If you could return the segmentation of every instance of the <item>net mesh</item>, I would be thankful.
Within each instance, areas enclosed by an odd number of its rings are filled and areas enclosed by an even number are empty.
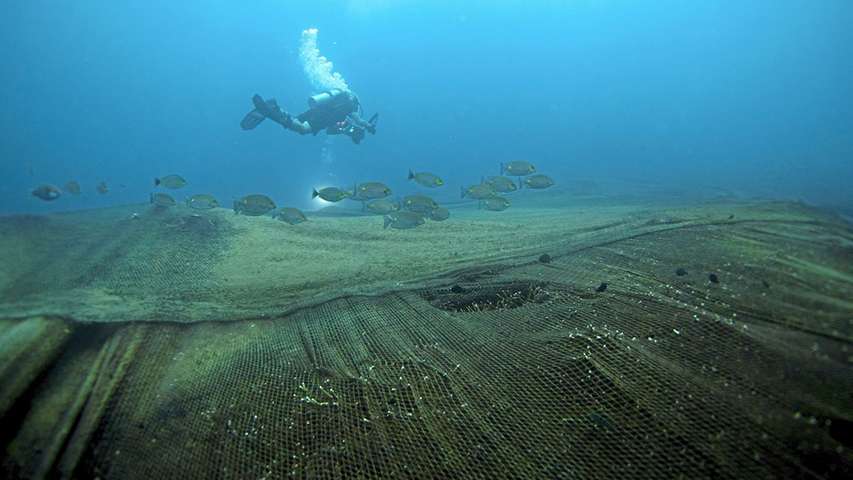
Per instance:
[[[600,478],[850,478],[853,385],[851,348],[853,234],[843,222],[794,204],[708,204],[688,208],[611,206],[573,211],[540,209],[483,221],[480,213],[458,212],[457,222],[408,232],[376,232],[374,218],[314,220],[313,230],[299,230],[269,221],[217,214],[200,218],[178,211],[131,221],[122,210],[4,222],[4,250],[19,241],[19,264],[3,267],[0,369],[5,477],[196,478]],[[300,273],[283,267],[257,268],[276,255],[287,265],[319,257],[351,261]],[[117,222],[128,222],[128,233],[103,231]]]

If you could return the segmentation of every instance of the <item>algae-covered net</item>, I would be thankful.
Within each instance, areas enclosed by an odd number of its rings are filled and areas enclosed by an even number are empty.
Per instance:
[[[122,208],[39,217],[0,218],[0,366],[4,478],[74,477],[79,478],[657,478],[847,478],[851,473],[853,270],[853,233],[842,220],[796,204],[719,202],[682,206],[611,201],[563,207],[514,208],[500,213],[454,209],[453,220],[406,231],[383,231],[378,217],[315,217],[299,226],[216,211],[200,217],[180,208],[162,212]]]

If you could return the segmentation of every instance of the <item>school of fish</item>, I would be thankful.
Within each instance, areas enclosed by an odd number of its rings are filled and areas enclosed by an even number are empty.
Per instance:
[[[319,198],[326,202],[337,203],[346,200],[361,202],[363,212],[383,216],[383,228],[402,230],[415,228],[429,221],[440,222],[450,219],[450,211],[427,194],[415,193],[392,199],[392,189],[378,180],[354,184],[351,189],[332,186],[312,190],[312,198]],[[523,188],[534,189],[545,189],[555,185],[554,180],[546,175],[537,173],[536,167],[530,162],[518,160],[500,164],[500,175],[481,177],[480,183],[461,188],[461,198],[476,200],[479,208],[499,212],[509,208],[512,202],[505,196]],[[269,196],[262,194],[249,194],[233,201],[232,208],[235,214],[250,216],[270,215],[274,218],[290,225],[297,225],[309,220],[306,214],[295,207],[279,207]],[[172,195],[161,190],[182,190],[190,183],[178,173],[154,178],[155,191],[149,194],[149,202],[154,209],[166,209],[175,207],[180,204]],[[47,202],[52,202],[60,198],[64,193],[78,197],[82,192],[81,184],[71,179],[61,188],[52,184],[39,185],[31,191],[33,196]],[[190,210],[205,211],[220,208],[220,203],[213,195],[206,193],[197,193],[184,198],[183,202]],[[438,189],[446,184],[440,176],[430,172],[409,170],[407,179],[426,189]],[[104,196],[111,191],[105,180],[95,184],[95,192]],[[512,179],[508,177],[518,177],[518,183]]]

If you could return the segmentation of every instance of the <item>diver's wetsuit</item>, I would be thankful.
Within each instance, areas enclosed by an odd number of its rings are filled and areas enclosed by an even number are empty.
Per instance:
[[[350,91],[337,89],[333,89],[310,97],[308,101],[309,109],[296,117],[292,116],[279,107],[275,99],[265,100],[257,94],[252,98],[255,108],[246,115],[241,122],[241,127],[245,130],[253,129],[265,119],[269,118],[286,128],[301,134],[316,134],[324,129],[330,135],[343,134],[349,136],[355,143],[359,143],[365,137],[365,131],[375,134],[376,114],[367,122],[359,114],[360,106],[357,96]]]

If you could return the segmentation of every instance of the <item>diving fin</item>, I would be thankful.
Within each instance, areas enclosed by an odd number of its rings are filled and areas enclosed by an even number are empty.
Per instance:
[[[240,123],[241,128],[244,130],[251,130],[258,126],[266,117],[256,109],[254,109],[246,114]]]
[[[252,101],[255,107],[255,109],[265,116],[270,116],[272,113],[272,109],[275,104],[274,98],[267,101],[265,101],[260,95],[256,94],[252,97]]]
[[[256,94],[251,98],[255,107],[255,110],[265,117],[270,119],[288,128],[291,120],[289,115],[281,111],[277,104],[276,100],[271,98],[265,101],[260,95]]]

